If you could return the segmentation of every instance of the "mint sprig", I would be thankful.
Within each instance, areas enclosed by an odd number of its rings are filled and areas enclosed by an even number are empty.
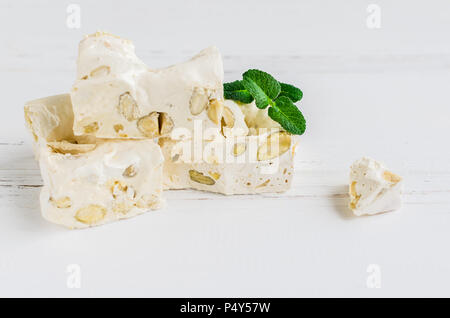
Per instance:
[[[254,99],[252,95],[246,90],[242,82],[238,80],[233,82],[228,83],[224,83],[224,96],[226,99],[230,99],[241,102],[246,104],[251,103]]]
[[[303,96],[303,91],[292,85],[278,82],[274,77],[267,73],[256,69],[247,70],[243,75],[243,80],[224,84],[224,95],[226,99],[231,99],[245,103],[250,103],[254,99],[257,107],[263,109],[269,106],[268,113],[269,117],[280,124],[285,130],[293,134],[301,135],[305,132],[306,126],[306,122],[302,113],[294,103],[300,101]]]
[[[269,104],[273,104],[273,100],[278,96],[281,90],[280,83],[274,78],[269,74],[256,69],[246,71],[243,75],[243,85],[248,92],[254,97],[256,105],[258,108],[262,109],[266,108]]]

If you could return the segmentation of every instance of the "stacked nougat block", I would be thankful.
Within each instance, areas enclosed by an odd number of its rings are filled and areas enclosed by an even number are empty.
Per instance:
[[[98,32],[80,41],[77,65],[77,77],[70,93],[32,101],[25,105],[26,122],[35,139],[35,153],[39,161],[44,184],[41,194],[41,208],[43,216],[50,221],[72,228],[83,228],[133,216],[163,206],[162,189],[194,189],[227,194],[248,194],[266,192],[282,192],[290,187],[293,174],[293,161],[297,139],[284,131],[267,116],[267,110],[260,110],[253,104],[244,105],[223,99],[223,69],[221,55],[214,46],[204,50],[187,62],[156,70],[150,69],[136,56],[131,42],[110,34]]]
[[[44,185],[41,191],[40,200],[42,215],[49,221],[72,228],[81,228],[97,225],[140,214],[150,209],[157,209],[164,203],[162,197],[162,172],[163,156],[157,144],[151,139],[122,140],[116,139],[98,139],[92,136],[74,135],[72,127],[74,120],[70,95],[64,94],[28,102],[25,107],[25,116],[27,124],[34,137],[35,154],[39,162]]]

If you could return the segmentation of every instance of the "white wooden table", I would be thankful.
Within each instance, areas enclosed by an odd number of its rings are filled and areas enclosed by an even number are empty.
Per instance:
[[[4,1],[0,2],[0,80],[2,96],[0,123],[0,296],[60,296],[247,297],[350,296],[374,297],[389,296],[450,296],[450,101],[450,41],[450,3],[446,1],[376,1],[381,11],[381,29],[369,29],[366,24],[368,1],[250,1],[233,5],[230,1],[135,1],[76,1],[81,9],[81,28],[72,30],[66,26],[68,3],[59,1]],[[226,81],[235,80],[249,67],[260,68],[302,88],[305,96],[300,105],[307,119],[308,127],[297,152],[296,173],[292,190],[284,194],[229,197],[193,191],[171,191],[166,193],[167,209],[105,226],[79,231],[70,231],[41,219],[37,198],[42,182],[31,148],[31,138],[24,128],[23,105],[25,101],[68,91],[74,78],[77,45],[83,34],[93,32],[98,29],[107,30],[133,40],[142,59],[155,68],[186,59],[204,47],[215,43],[223,53]],[[383,162],[405,178],[404,206],[400,211],[371,217],[353,217],[347,207],[347,180],[350,163],[365,154]],[[75,269],[80,269],[81,289],[71,284]]]

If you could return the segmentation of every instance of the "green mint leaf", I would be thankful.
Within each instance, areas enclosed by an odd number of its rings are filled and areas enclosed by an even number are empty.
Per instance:
[[[281,91],[279,95],[279,97],[281,96],[285,96],[289,98],[293,103],[297,102],[301,100],[303,96],[303,92],[298,88],[292,85],[284,83],[280,83]]]
[[[252,69],[247,71],[243,74],[243,79],[242,83],[246,90],[252,95],[255,100],[256,106],[261,109],[265,108],[270,104],[271,106],[274,102],[272,101],[280,94],[281,88],[279,82],[269,74],[265,72],[256,69]]]
[[[224,95],[226,99],[231,99],[245,103],[250,103],[254,99],[257,107],[261,109],[271,106],[268,110],[269,117],[280,124],[286,131],[295,134],[300,135],[304,133],[306,128],[306,122],[302,113],[294,103],[302,99],[303,95],[301,90],[292,85],[284,83],[280,83],[268,73],[255,69],[251,69],[244,73],[242,81],[236,81],[224,84]]]
[[[242,83],[242,81],[236,80],[236,81],[223,84],[224,90],[224,98],[229,99],[237,101],[248,104],[252,102],[253,98],[249,92],[247,91]]]
[[[304,117],[302,113],[296,106],[287,96],[281,96],[276,99],[274,104],[269,108],[268,113],[269,117],[280,124],[285,130],[293,134],[301,135],[305,132],[306,126],[306,122]]]

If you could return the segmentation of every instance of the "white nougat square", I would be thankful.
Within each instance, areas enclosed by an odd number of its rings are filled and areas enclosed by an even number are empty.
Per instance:
[[[107,33],[99,32],[86,37],[80,44],[77,65],[77,78],[71,92],[74,114],[74,135],[91,135],[100,138],[155,138],[161,136],[168,136],[174,128],[183,128],[192,134],[196,121],[201,121],[203,130],[221,131],[222,117],[227,115],[221,102],[223,98],[223,66],[220,52],[214,47],[206,48],[189,61],[158,70],[149,69],[135,54],[134,45],[129,41]],[[233,127],[244,121],[233,121]],[[246,126],[242,124],[243,134],[246,134]]]
[[[165,189],[194,189],[231,195],[236,194],[251,194],[271,192],[285,192],[291,187],[291,183],[294,172],[294,158],[297,141],[296,137],[276,130],[256,135],[233,138],[222,138],[212,141],[201,141],[201,145],[196,140],[184,140],[178,141],[167,138],[160,139],[159,143],[162,149],[165,159],[163,172]]]
[[[159,147],[152,139],[138,140],[105,140],[82,136],[74,136],[72,129],[73,119],[69,95],[65,94],[28,102],[25,107],[26,122],[36,141],[35,147],[44,183],[40,198],[42,215],[49,221],[71,228],[84,228],[134,216],[152,209],[160,208],[164,202],[162,195],[162,167],[163,157]]]

